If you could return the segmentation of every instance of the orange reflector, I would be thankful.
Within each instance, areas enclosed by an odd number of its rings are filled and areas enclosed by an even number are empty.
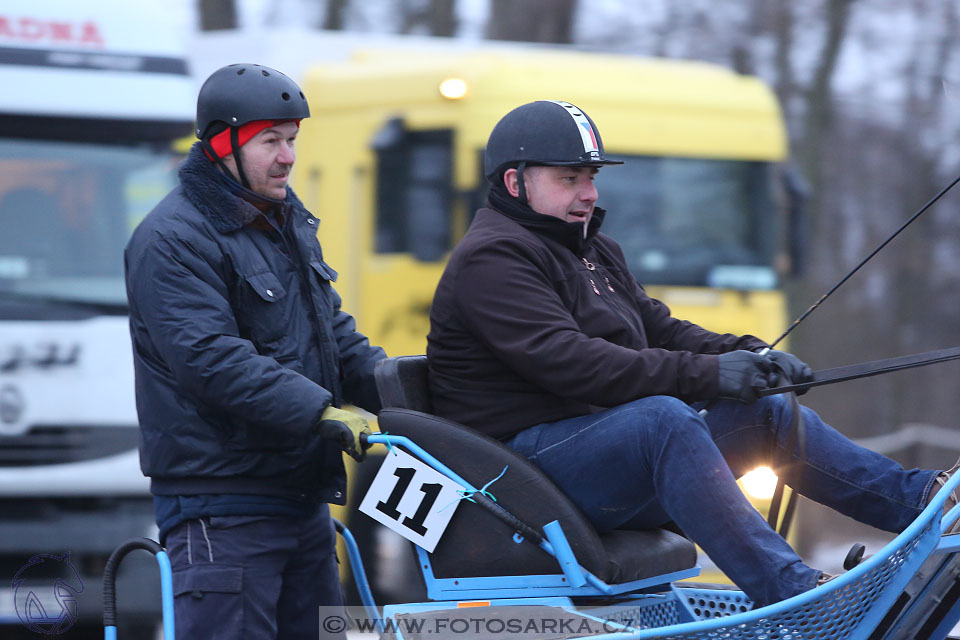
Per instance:
[[[472,602],[458,602],[456,607],[460,608],[481,607],[490,606],[490,601],[474,601]]]

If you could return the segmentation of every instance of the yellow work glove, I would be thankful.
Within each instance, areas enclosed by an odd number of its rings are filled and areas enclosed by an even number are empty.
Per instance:
[[[359,462],[364,460],[366,456],[366,451],[371,445],[361,440],[361,434],[371,435],[371,431],[367,420],[355,413],[337,408],[329,405],[323,413],[317,429],[320,437],[337,442],[343,451]]]

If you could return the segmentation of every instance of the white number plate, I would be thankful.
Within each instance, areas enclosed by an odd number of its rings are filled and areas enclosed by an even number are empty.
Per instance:
[[[427,551],[432,552],[447,526],[459,503],[461,486],[411,455],[393,448],[387,455],[373,482],[358,509]]]

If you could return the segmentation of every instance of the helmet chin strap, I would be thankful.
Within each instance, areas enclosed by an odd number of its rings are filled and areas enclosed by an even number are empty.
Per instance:
[[[254,191],[240,184],[230,172],[227,171],[222,173],[222,179],[224,183],[231,192],[256,206],[261,205],[272,206],[284,204],[286,198],[273,198]]]
[[[524,183],[523,174],[526,165],[526,161],[521,161],[517,168],[517,174],[518,194],[517,199],[523,204],[528,204]]]
[[[238,127],[230,127],[230,131],[232,154],[234,158],[240,183],[246,188],[249,189],[250,185],[243,170],[242,163],[239,152],[240,150]]]
[[[239,151],[240,147],[238,129],[237,127],[229,127],[230,145],[230,152],[234,159],[238,175],[234,175],[234,172],[224,163],[220,154],[227,151],[221,147],[221,151],[218,153],[211,142],[211,138],[204,138],[200,140],[201,145],[209,159],[216,164],[221,171],[235,182],[239,183],[245,188],[250,189],[250,185],[243,170],[241,157]]]
[[[228,176],[236,182],[236,178],[220,157],[217,154],[210,143],[209,139],[203,139],[199,142],[209,158],[217,165],[221,172]]]

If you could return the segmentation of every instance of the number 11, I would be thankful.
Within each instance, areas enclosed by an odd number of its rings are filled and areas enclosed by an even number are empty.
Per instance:
[[[412,518],[406,516],[400,524],[422,536],[426,535],[427,530],[423,525],[443,486],[437,483],[422,483],[419,489],[424,495]],[[416,472],[416,469],[400,467],[394,470],[394,475],[399,479],[386,501],[377,502],[376,509],[392,519],[399,521],[402,514],[398,511],[397,507],[408,488]]]

